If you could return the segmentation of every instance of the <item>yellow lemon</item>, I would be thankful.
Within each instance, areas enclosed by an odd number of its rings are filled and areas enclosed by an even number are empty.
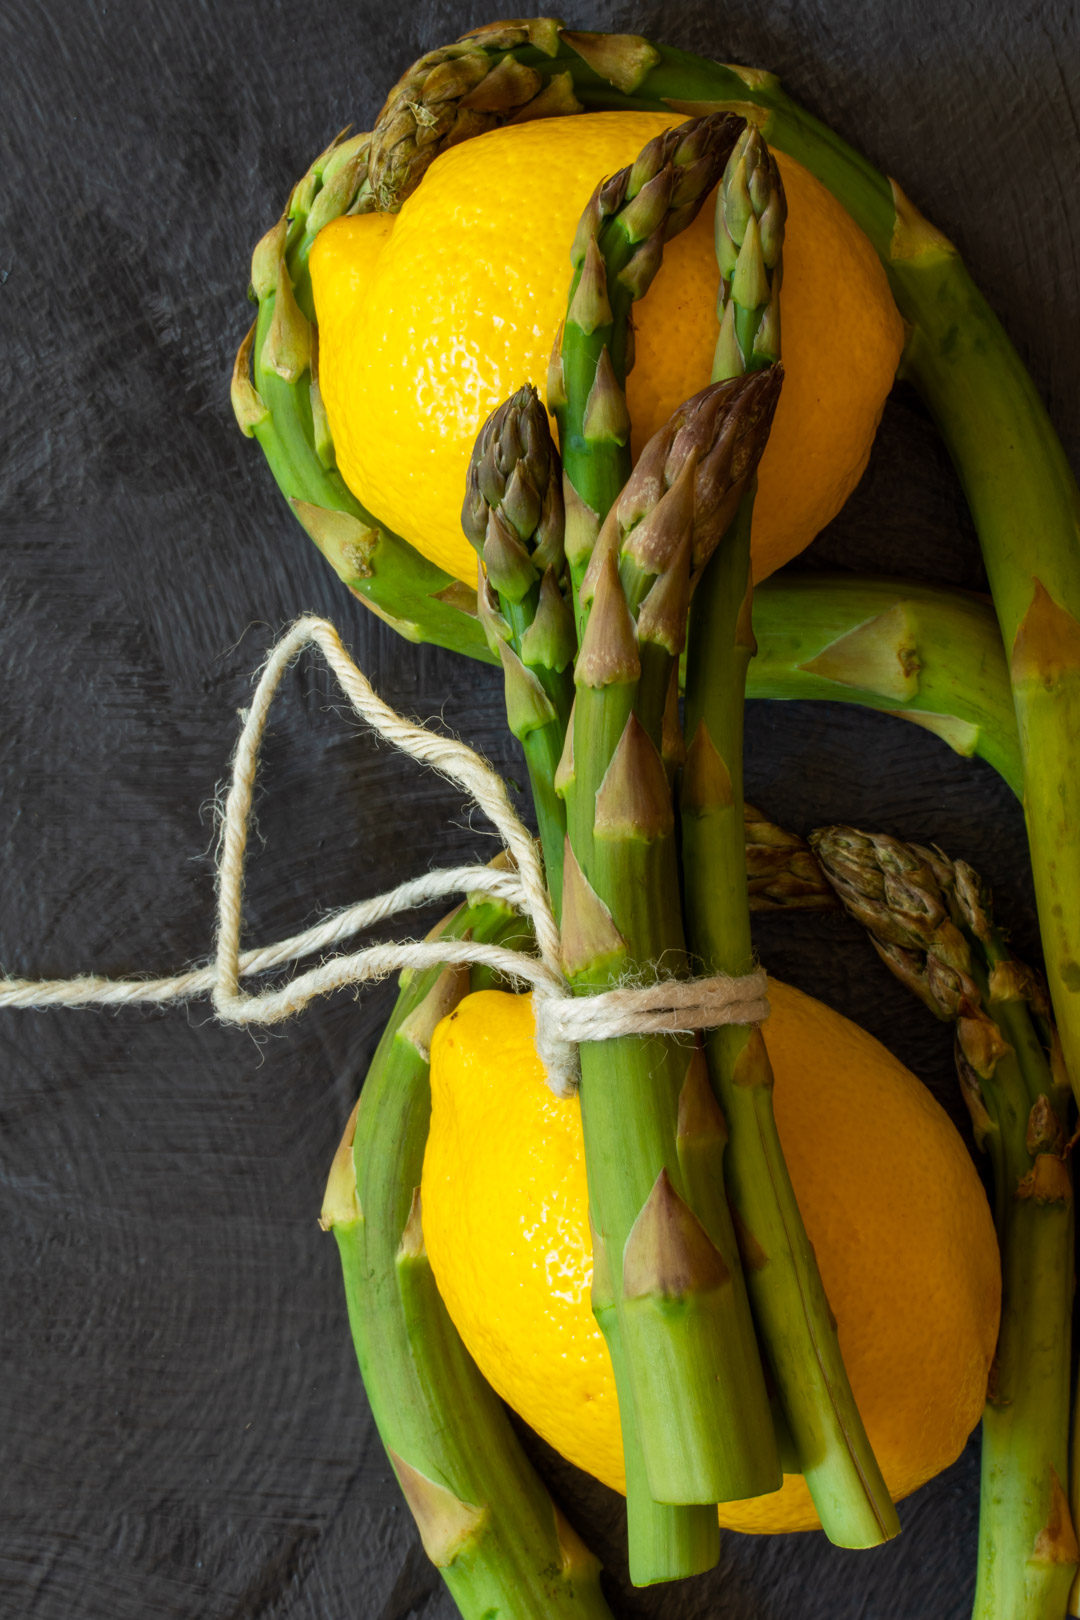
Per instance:
[[[957,1131],[928,1091],[871,1036],[818,1001],[772,979],[766,1041],[774,1068],[776,1114],[787,1162],[834,1314],[854,1394],[891,1493],[899,1500],[955,1460],[981,1413],[1000,1314],[1000,1272],[995,1232],[981,1184]],[[591,1247],[579,1106],[551,1095],[535,1052],[530,998],[491,991],[471,995],[437,1028],[432,1047],[432,1117],[422,1181],[423,1232],[439,1290],[465,1343],[491,1384],[541,1436],[574,1463],[617,1489],[625,1488],[616,1397],[607,1351],[590,1309]],[[802,1476],[788,1476],[778,1493],[721,1507],[721,1523],[746,1532],[791,1531],[819,1523]]]
[[[476,434],[488,412],[527,381],[544,393],[549,352],[565,310],[570,278],[569,248],[579,216],[598,180],[630,162],[673,118],[653,113],[601,113],[510,126],[467,141],[441,154],[395,220],[375,215],[338,219],[319,233],[310,260],[320,339],[320,380],[342,476],[363,504],[432,560],[472,584],[477,562],[459,524],[467,463]],[[829,193],[798,162],[778,154],[789,205],[782,299],[784,390],[760,473],[754,524],[755,573],[760,579],[800,552],[841,507],[863,470],[901,351],[903,331],[879,261],[868,241]],[[694,225],[666,247],[663,268],[635,312],[637,360],[627,386],[635,452],[680,403],[708,383],[715,340],[718,276],[712,243],[712,206],[707,203]]]

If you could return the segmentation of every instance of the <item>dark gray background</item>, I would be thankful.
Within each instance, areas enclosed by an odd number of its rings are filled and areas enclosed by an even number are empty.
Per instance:
[[[0,12],[2,228],[0,254],[4,704],[0,964],[14,974],[170,972],[209,950],[214,799],[254,667],[277,632],[302,609],[330,615],[389,701],[449,725],[515,775],[493,675],[443,654],[401,645],[340,588],[286,512],[257,451],[233,427],[226,374],[250,313],[244,299],[248,253],[311,158],[343,124],[368,127],[390,82],[420,51],[488,18],[471,4],[374,5],[368,0],[7,1]],[[387,989],[317,1005],[285,1032],[259,1038],[214,1026],[206,1011],[4,1014],[0,1154],[2,1316],[0,1614],[37,1620],[449,1620],[454,1608],[421,1553],[369,1420],[345,1325],[334,1246],[315,1226],[325,1171],[391,998]],[[886,168],[959,244],[1030,365],[1075,463],[1078,440],[1076,14],[1071,4],[912,0],[735,0],[729,5],[583,5],[575,25],[640,29],[694,50],[778,70],[791,90]],[[453,792],[355,734],[317,666],[293,674],[269,737],[248,895],[249,940],[276,938],[340,904],[491,841]],[[627,1593],[615,1499],[558,1470],[570,1511],[610,1565],[618,1615],[831,1620],[958,1620],[971,1604],[977,1500],[977,1441],[958,1464],[901,1508],[905,1535],[882,1552],[838,1553],[818,1535],[756,1540],[727,1536],[719,1570],[676,1589]],[[1019,810],[993,774],[900,722],[832,707],[754,705],[749,731],[750,792],[800,831],[837,816],[937,840],[983,867],[1022,948],[1035,949]],[[977,549],[956,483],[916,398],[896,390],[866,480],[807,561],[981,584]],[[955,1114],[946,1033],[905,999],[846,924],[802,918],[758,931],[766,964],[859,1018],[929,1080]]]

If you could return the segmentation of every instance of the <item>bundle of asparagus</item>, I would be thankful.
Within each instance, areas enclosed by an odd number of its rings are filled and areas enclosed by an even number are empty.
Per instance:
[[[1080,1075],[1075,908],[1054,903],[1080,876],[1074,705],[1080,700],[1080,580],[1075,485],[1028,379],[952,248],[888,182],[760,73],[708,63],[631,35],[584,35],[543,19],[489,26],[419,61],[392,92],[373,133],[334,143],[312,166],[252,259],[258,318],[237,356],[232,395],[241,429],[257,439],[300,520],[346,583],[398,631],[502,666],[508,723],[525,755],[567,979],[577,995],[696,967],[739,976],[752,967],[751,906],[827,906],[828,896],[810,852],[742,804],[744,696],[826,698],[899,713],[995,766],[1025,802],[1054,1011],[1008,957],[971,873],[937,855],[835,833],[814,845],[842,899],[889,941],[887,958],[959,1032],[965,1095],[994,1157],[1007,1304],[985,1431],[978,1615],[1060,1615],[1078,1554],[1065,1492],[1072,1193],[1064,1157],[1068,1078]],[[773,1116],[768,1052],[757,1028],[727,1025],[707,1032],[702,1052],[673,1037],[622,1036],[581,1045],[581,1098],[593,1239],[593,1307],[615,1370],[626,1464],[631,1578],[642,1584],[707,1569],[717,1558],[716,1502],[776,1489],[782,1455],[805,1476],[826,1533],[842,1546],[872,1547],[900,1528],[847,1380],[831,1312],[788,1176]],[[566,313],[547,373],[547,412],[527,380],[482,426],[469,468],[461,524],[478,552],[477,592],[425,559],[361,505],[339,474],[322,396],[308,255],[322,226],[345,213],[400,209],[442,149],[507,122],[586,109],[691,113],[595,189],[574,239]],[[594,1563],[546,1496],[442,1306],[426,1261],[418,1203],[431,1031],[470,985],[450,971],[405,984],[334,1165],[323,1215],[340,1242],[355,1343],[377,1423],[428,1550],[465,1616],[606,1613]],[[904,363],[939,422],[972,502],[997,610],[951,592],[876,580],[777,579],[753,591],[749,556],[756,473],[779,393],[785,196],[769,144],[799,159],[839,198],[879,252],[910,333]],[[718,183],[715,228],[720,287],[713,383],[682,405],[632,461],[626,381],[634,361],[632,307],[656,277],[666,243],[690,223]],[[521,921],[479,902],[445,924],[456,937],[520,937]],[[1017,528],[1031,537],[1023,560],[1009,538]]]

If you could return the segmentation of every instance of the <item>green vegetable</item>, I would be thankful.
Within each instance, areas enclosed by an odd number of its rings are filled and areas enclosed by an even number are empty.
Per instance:
[[[835,1325],[787,1171],[772,1108],[773,1075],[760,1030],[729,1025],[707,1033],[705,1043],[711,1079],[730,1131],[727,1171],[729,1191],[747,1241],[764,1260],[746,1272],[751,1300],[794,1450],[827,1536],[840,1545],[866,1547],[897,1534],[900,1523],[865,1433],[842,1361]],[[693,599],[688,647],[685,715],[687,746],[682,776],[682,854],[688,944],[710,971],[744,975],[754,963],[745,872],[742,776],[745,677],[754,650],[750,542],[753,490],[742,498],[736,519],[707,567]],[[785,207],[779,174],[757,131],[750,129],[731,156],[717,199],[717,235],[724,313],[713,373],[762,366],[778,347],[782,229]]]
[[[741,126],[736,118],[722,115],[692,120],[649,141],[634,163],[598,185],[581,219],[571,251],[573,272],[566,318],[548,378],[548,404],[556,416],[566,478],[567,546],[581,635],[587,604],[581,593],[582,579],[601,525],[631,472],[630,425],[624,390],[633,363],[631,305],[646,293],[661,264],[664,244],[691,223],[716,182]]]
[[[1056,1047],[1045,992],[1033,974],[1011,956],[992,920],[989,894],[970,866],[948,860],[941,851],[832,826],[811,834],[811,842],[845,908],[865,926],[884,963],[942,1020],[956,1024],[959,1079],[977,1137],[993,1166],[995,1212],[1003,1264],[1002,1320],[983,1422],[979,1548],[974,1620],[1061,1620],[1080,1555],[1065,1493],[1069,1458],[1069,1396],[1074,1234],[1073,1188],[1066,1148],[1070,1095],[1067,1077],[1049,1055]]]
[[[284,215],[258,243],[253,254],[251,292],[258,304],[258,318],[238,350],[232,381],[232,402],[241,431],[258,441],[278,485],[305,530],[349,589],[406,640],[434,643],[488,662],[496,661],[478,619],[475,592],[434,565],[358,503],[339,474],[317,380],[314,317],[307,259],[318,228],[341,212],[362,211],[371,204],[366,185],[368,136],[330,147],[295,187]]]
[[[547,413],[532,386],[525,386],[490,415],[480,432],[470,460],[462,519],[464,531],[478,551],[478,604],[486,634],[504,669],[506,718],[525,755],[544,853],[547,882],[557,912],[561,902],[565,810],[554,784],[573,700],[572,662],[576,646],[573,610],[566,598],[563,503],[560,459],[549,430]]]
[[[748,697],[849,702],[900,716],[938,735],[961,755],[981,758],[994,767],[1018,796],[1022,795],[1022,765],[1007,665],[990,602],[956,590],[904,581],[843,575],[791,574],[786,570],[755,587],[754,626],[758,652],[748,668]]]
[[[473,1364],[441,1302],[424,1248],[417,1193],[429,1118],[428,1049],[434,1026],[469,988],[469,973],[446,969],[411,977],[404,983],[369,1070],[359,1102],[331,1172],[322,1219],[338,1241],[354,1341],[372,1413],[430,1558],[437,1563],[464,1620],[488,1620],[495,1614],[530,1620],[611,1620],[600,1589],[598,1564],[560,1514],[527,1460],[501,1403]],[[522,923],[494,901],[460,908],[443,927],[444,937],[522,945]]]
[[[451,45],[438,48],[420,58],[391,90],[372,135],[371,183],[380,211],[396,212],[421,180],[432,160],[446,147],[509,121],[570,114],[581,110],[568,72],[550,72],[550,62],[559,49],[559,26],[555,20],[542,18],[489,25]],[[539,72],[511,51],[524,45],[530,48],[526,54],[544,61],[547,71]]]

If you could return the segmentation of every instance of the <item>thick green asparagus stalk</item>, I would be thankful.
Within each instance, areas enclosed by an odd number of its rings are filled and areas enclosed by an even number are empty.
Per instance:
[[[418,1193],[429,1112],[428,1051],[433,1027],[469,987],[468,971],[419,974],[403,986],[331,1171],[322,1219],[338,1241],[354,1340],[373,1414],[429,1557],[438,1565],[464,1620],[488,1620],[496,1614],[522,1620],[611,1620],[598,1580],[599,1566],[558,1511],[524,1455],[502,1405],[478,1372],[444,1310],[424,1248]],[[446,937],[520,943],[521,922],[492,901],[461,908],[445,925]]]
[[[847,1382],[828,1305],[782,1155],[772,1110],[771,1071],[760,1033],[736,1028],[713,1031],[705,1043],[730,1134],[726,1182],[740,1221],[769,1262],[746,1273],[755,1315],[804,1475],[827,1534],[840,1545],[873,1546],[898,1530],[895,1513],[870,1450]],[[686,713],[688,747],[682,787],[682,850],[688,942],[710,970],[744,974],[753,965],[740,809],[742,789],[742,673],[753,649],[749,632],[748,570],[749,514],[742,511],[736,525],[743,533],[724,542],[694,595],[688,656]]]
[[[772,1107],[772,1073],[761,1031],[733,1025],[710,1032],[705,1039],[711,1078],[730,1130],[727,1183],[740,1221],[767,1262],[748,1271],[748,1287],[797,1457],[827,1535],[841,1545],[873,1546],[895,1534],[900,1526],[857,1410],[841,1357],[834,1322],[784,1161]],[[711,971],[745,974],[753,965],[744,852],[742,770],[745,676],[754,651],[750,557],[752,493],[747,494],[694,595],[687,664],[686,717],[687,752],[682,775],[682,854],[688,944]],[[784,203],[779,175],[756,130],[749,128],[728,163],[716,203],[724,311],[715,369],[737,371],[764,363],[780,339],[777,298]]]
[[[733,1238],[706,1215],[679,1161],[680,1106],[689,1077],[690,1051],[671,1038],[622,1038],[581,1047],[581,1098],[596,1270],[607,1282],[595,1301],[597,1319],[611,1347],[628,1461],[640,1451],[644,1474],[627,1476],[630,1530],[649,1521],[649,1501],[703,1503],[775,1489],[779,1470],[769,1455],[772,1427]],[[567,791],[570,831],[564,876],[563,919],[564,964],[575,989],[604,988],[628,975],[684,968],[670,786],[660,755],[632,711],[640,664],[634,627],[612,558],[600,579],[577,664],[572,759]],[[631,1576],[639,1585],[693,1571],[648,1563],[663,1548],[655,1535],[631,1547]],[[690,1509],[698,1527],[686,1526],[687,1552],[697,1549],[704,1568],[716,1558],[715,1509]],[[713,1183],[721,1185],[724,1134],[717,1123],[697,1144],[698,1158],[711,1159]]]
[[[716,182],[741,126],[736,117],[721,116],[692,120],[651,140],[632,164],[598,185],[581,219],[570,255],[574,269],[566,318],[548,376],[548,404],[556,416],[566,479],[567,548],[575,594],[581,609],[580,585],[598,530],[630,475],[630,425],[624,389],[633,362],[630,306],[646,292],[660,266],[664,244],[691,223]]]
[[[909,582],[835,575],[790,575],[786,570],[755,588],[754,625],[758,651],[748,670],[748,697],[851,702],[900,716],[934,732],[961,755],[980,757],[995,768],[1018,796],[1022,793],[1023,775],[1008,669],[991,603],[959,591]]]
[[[983,1422],[981,1504],[974,1620],[1061,1620],[1080,1554],[1065,1493],[1069,1456],[1069,1393],[1074,1227],[1072,1182],[1066,1146],[1070,1092],[1067,1079],[1040,1038],[1050,1035],[1047,997],[1033,974],[1012,958],[991,919],[990,896],[970,867],[935,850],[833,826],[811,834],[811,841],[845,908],[864,925],[883,960],[940,1018],[956,1025],[958,1072],[978,1140],[991,1158],[1003,1275],[1002,1321]]]
[[[561,904],[562,866],[566,824],[563,802],[555,791],[554,780],[563,749],[574,692],[572,666],[576,645],[573,610],[567,599],[561,467],[544,408],[535,390],[528,384],[493,412],[480,431],[469,466],[461,526],[479,554],[478,603],[486,634],[504,669],[506,717],[525,754],[544,852],[548,884],[557,912]]]

